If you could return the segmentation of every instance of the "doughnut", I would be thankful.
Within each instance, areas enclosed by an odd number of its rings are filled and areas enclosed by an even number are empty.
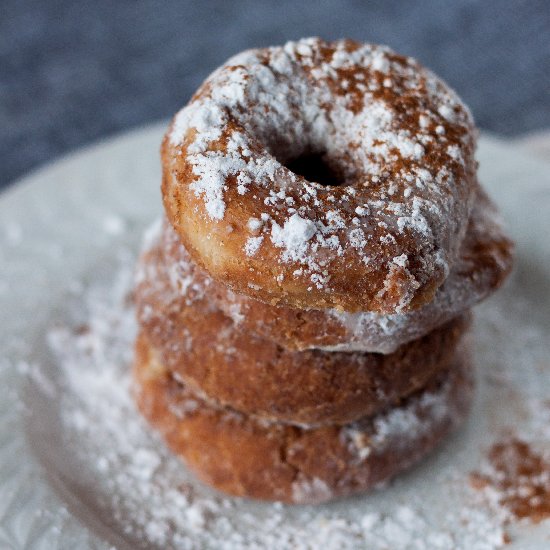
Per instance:
[[[190,279],[196,284],[208,287],[209,295],[218,307],[245,331],[251,332],[273,341],[288,350],[320,349],[327,351],[362,351],[392,354],[399,346],[421,337],[472,307],[492,293],[501,285],[511,270],[513,255],[513,243],[504,235],[496,209],[480,187],[471,215],[466,235],[460,250],[460,254],[447,279],[437,291],[433,301],[417,310],[402,314],[384,315],[369,312],[347,313],[333,309],[323,310],[305,310],[282,306],[274,306],[232,291],[225,285],[216,282],[194,264],[169,223],[164,224],[161,244],[174,284],[185,289]]]
[[[474,124],[469,111],[447,85],[413,59],[398,55],[386,47],[341,40],[329,43],[313,37],[277,47],[246,51],[232,58],[210,76],[182,110],[174,118],[162,144],[162,193],[166,214],[192,258],[214,278],[240,293],[272,304],[304,309],[335,309],[348,312],[373,312],[392,314],[414,310],[431,301],[456,261],[477,189]]]
[[[229,409],[213,407],[192,393],[163,366],[155,349],[142,334],[137,340],[134,373],[134,394],[139,409],[152,426],[158,430],[169,446],[204,483],[232,495],[300,504],[314,504],[365,491],[385,482],[417,462],[436,447],[465,417],[470,406],[472,391],[471,367],[466,355],[458,355],[452,368],[436,381],[394,408],[343,426],[329,426],[310,429],[259,421]]]
[[[173,267],[165,261],[159,242],[153,240],[152,247],[145,251],[139,263],[135,300],[140,328],[159,352],[163,362],[176,379],[182,382],[194,393],[211,403],[230,407],[244,413],[267,419],[302,425],[344,424],[375,413],[397,402],[425,385],[439,373],[449,368],[457,346],[468,325],[468,315],[460,316],[439,327],[422,338],[401,347],[391,354],[327,352],[316,350],[288,351],[274,342],[242,330],[209,299],[209,289],[190,278],[175,288],[170,280]]]

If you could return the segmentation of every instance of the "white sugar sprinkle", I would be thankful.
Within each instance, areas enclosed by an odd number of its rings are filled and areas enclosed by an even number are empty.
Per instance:
[[[260,247],[264,238],[263,236],[258,236],[260,237],[249,237],[246,243],[245,248],[245,253],[249,256],[254,256]]]
[[[282,228],[274,222],[271,232],[271,239],[274,245],[284,249],[289,258],[294,259],[299,259],[307,254],[307,243],[316,234],[316,227],[314,222],[310,220],[302,218],[296,212],[285,222]]]

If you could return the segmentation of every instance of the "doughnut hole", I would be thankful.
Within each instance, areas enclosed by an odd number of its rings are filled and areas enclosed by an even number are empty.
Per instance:
[[[327,162],[326,153],[307,153],[284,163],[285,167],[295,174],[304,178],[310,182],[315,182],[327,187],[336,187],[344,184],[344,178],[340,169],[332,163]]]

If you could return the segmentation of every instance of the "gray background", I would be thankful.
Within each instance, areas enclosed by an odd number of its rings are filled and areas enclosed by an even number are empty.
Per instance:
[[[327,38],[347,37],[388,44],[399,52],[415,56],[446,79],[471,107],[480,128],[509,136],[550,126],[550,0],[361,1],[357,0],[325,1],[280,0],[272,3],[256,0],[176,1],[98,0],[94,1],[0,0],[0,188],[33,168],[61,154],[102,137],[173,114],[186,100],[207,74],[230,55],[244,48],[280,43],[288,39],[317,35]]]

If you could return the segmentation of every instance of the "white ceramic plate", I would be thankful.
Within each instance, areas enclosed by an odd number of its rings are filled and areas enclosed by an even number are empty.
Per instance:
[[[126,490],[136,489],[113,482],[113,465],[103,477],[97,475],[101,451],[87,439],[70,432],[63,420],[71,387],[63,381],[67,368],[49,348],[45,338],[53,327],[69,327],[86,321],[90,304],[83,304],[86,290],[97,284],[111,287],[122,265],[131,265],[146,226],[160,214],[158,149],[163,126],[153,126],[81,151],[29,176],[0,197],[0,548],[93,548],[180,547],[185,548],[224,547],[343,547],[396,548],[494,548],[498,544],[483,537],[484,523],[459,529],[453,515],[474,509],[469,521],[497,522],[495,511],[476,501],[467,488],[468,473],[480,467],[488,445],[508,429],[536,439],[539,447],[549,449],[548,432],[532,413],[550,392],[550,171],[547,164],[508,144],[484,137],[479,152],[481,179],[499,206],[518,248],[517,267],[511,281],[499,294],[478,308],[474,333],[479,382],[475,407],[468,424],[429,459],[382,491],[318,508],[279,507],[216,497],[191,479],[177,461],[173,461],[152,436],[149,449],[157,450],[163,462],[149,482],[166,475],[192,493],[176,516],[162,515],[163,533],[154,532],[159,525],[147,521],[150,506],[159,506],[166,493],[155,493],[156,500],[138,499],[143,515],[132,511]],[[514,541],[508,548],[549,548],[550,524],[506,526]],[[119,456],[116,437],[105,450],[105,456]],[[218,506],[205,512],[205,503],[216,501]],[[189,514],[188,502],[195,502],[194,512]]]

